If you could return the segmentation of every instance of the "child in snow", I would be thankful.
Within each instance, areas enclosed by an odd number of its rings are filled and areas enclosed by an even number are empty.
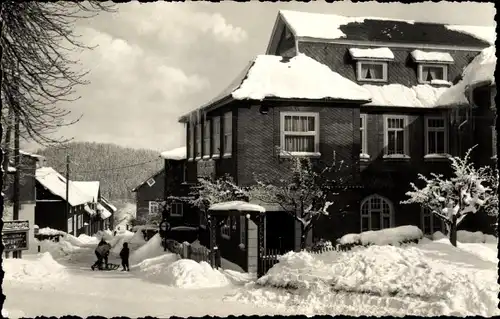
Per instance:
[[[122,267],[123,267],[122,271],[129,271],[129,260],[128,262],[129,256],[129,252],[128,243],[124,242],[126,243],[123,243],[123,247],[121,251],[120,252],[120,257],[122,261]]]

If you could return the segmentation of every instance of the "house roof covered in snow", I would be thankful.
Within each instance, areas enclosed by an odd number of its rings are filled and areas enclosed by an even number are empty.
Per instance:
[[[333,100],[360,103],[368,102],[370,98],[369,93],[356,83],[333,71],[327,66],[303,54],[300,54],[290,59],[272,55],[260,55],[255,58],[244,76],[239,78],[219,97],[219,101],[228,98],[232,100],[251,100],[260,101],[266,99],[300,99],[322,101]],[[218,101],[212,100],[210,104],[203,106],[202,109],[215,105]],[[187,121],[189,114],[180,118],[181,122]]]
[[[436,106],[436,103],[439,98],[449,87],[437,87],[425,84],[426,85],[418,85],[409,87],[399,84],[377,85],[366,84],[362,86],[369,91],[372,98],[371,102],[363,105],[360,107],[369,106],[400,107],[427,108],[431,108]]]
[[[442,24],[418,22],[409,20],[375,17],[351,17],[333,14],[317,13],[284,10],[280,10],[273,30],[280,33],[279,27],[287,26],[294,36],[298,39],[350,40],[350,41],[404,43],[411,44],[424,44],[470,46],[484,46],[495,42],[495,27],[457,26],[450,26]],[[268,49],[268,54],[272,49],[272,39]]]
[[[181,147],[162,152],[160,155],[162,158],[170,160],[174,160],[178,161],[186,159],[187,155],[187,153],[186,155],[187,150],[185,146]]]
[[[491,46],[483,50],[482,50],[480,54],[475,57],[464,70],[460,81],[451,87],[444,91],[435,104],[442,106],[455,105],[468,105],[469,102],[466,96],[468,90],[479,85],[490,85],[495,84],[495,79],[494,75],[497,61],[496,54],[496,50],[495,46]]]
[[[59,197],[64,200],[66,199],[66,178],[52,168],[50,167],[44,167],[36,170],[36,181],[38,182],[51,193]],[[92,196],[86,193],[77,187],[74,182],[70,181],[68,186],[69,190],[69,196],[68,201],[71,206],[76,206],[91,202],[92,202]]]
[[[164,168],[162,168],[162,169],[158,171],[149,177],[141,183],[138,185],[133,189],[132,188],[132,192],[136,192],[139,188],[146,184],[150,179],[154,179],[159,175],[164,172]]]
[[[94,201],[97,201],[99,197],[100,182],[98,181],[73,181],[74,184],[80,189],[84,192],[92,197]]]
[[[107,206],[114,212],[118,211],[117,210],[117,208],[109,202],[109,200],[102,196],[101,197],[100,199],[101,203],[102,203]]]
[[[18,152],[22,155],[31,157],[36,159],[38,160],[46,158],[43,156],[31,153],[21,150]]]

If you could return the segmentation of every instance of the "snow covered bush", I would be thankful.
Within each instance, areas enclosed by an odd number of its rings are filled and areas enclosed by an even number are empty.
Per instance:
[[[451,163],[454,174],[451,178],[445,178],[441,175],[431,173],[431,179],[419,174],[419,179],[425,183],[424,188],[418,188],[414,183],[410,184],[413,190],[406,193],[410,198],[401,203],[408,204],[416,203],[427,209],[444,221],[449,231],[451,243],[456,246],[457,227],[464,218],[470,213],[475,214],[479,209],[484,209],[488,214],[498,216],[498,197],[496,193],[498,186],[498,172],[488,167],[483,167],[476,169],[470,161],[471,148],[467,152],[464,158],[456,157],[450,157]]]
[[[417,242],[423,238],[423,233],[417,226],[407,225],[406,226],[384,229],[376,231],[368,231],[357,234],[347,234],[336,241],[339,246],[339,249],[344,250],[348,250],[355,246],[385,245],[390,245],[395,246],[406,243]]]
[[[340,194],[337,192],[342,185],[344,179],[339,175],[343,165],[342,161],[338,167],[335,162],[331,165],[326,165],[322,168],[314,164],[309,158],[305,157],[291,156],[290,163],[291,174],[288,178],[279,180],[278,183],[270,182],[263,182],[256,176],[257,184],[251,190],[251,197],[259,200],[265,203],[278,206],[291,215],[301,224],[301,248],[305,249],[307,236],[313,226],[313,222],[321,216],[325,216],[329,215],[329,207],[333,204],[331,196],[336,196]]]

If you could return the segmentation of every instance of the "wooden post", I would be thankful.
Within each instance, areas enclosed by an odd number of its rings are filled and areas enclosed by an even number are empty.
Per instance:
[[[70,165],[69,166],[70,161],[69,154],[67,154],[66,157],[66,195],[65,193],[66,199],[66,208],[65,212],[66,218],[66,222],[67,224],[69,217],[70,219],[70,213],[69,194],[69,177],[70,171],[69,173]],[[69,233],[69,228],[68,226],[67,232]],[[73,225],[73,220],[72,223]]]
[[[257,268],[257,273],[258,277],[260,277],[264,275],[265,271],[263,261],[263,256],[265,255],[264,242],[265,231],[264,230],[264,214],[259,214],[258,219],[258,238],[257,245],[258,243],[258,248],[257,255],[258,253]]]

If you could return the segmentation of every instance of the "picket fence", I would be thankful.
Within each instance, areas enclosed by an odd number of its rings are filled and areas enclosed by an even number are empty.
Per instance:
[[[193,246],[187,242],[181,243],[171,239],[166,239],[166,245],[167,249],[171,252],[180,255],[184,259],[189,259],[193,260],[197,262],[201,262],[203,261],[211,264],[211,252],[208,248],[201,246]]]

